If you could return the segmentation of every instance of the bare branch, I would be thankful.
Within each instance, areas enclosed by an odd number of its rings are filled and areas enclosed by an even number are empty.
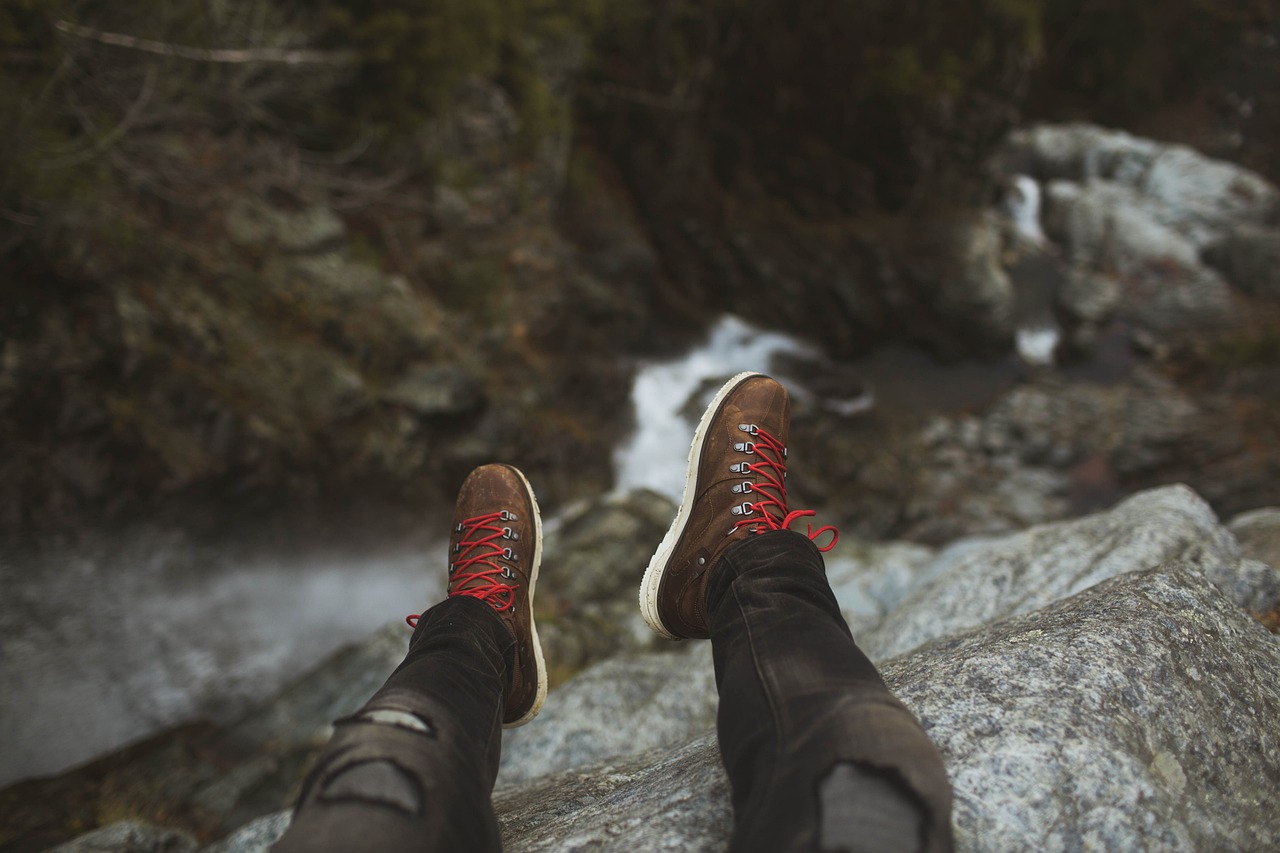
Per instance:
[[[101,31],[59,20],[55,25],[57,29],[67,34],[113,46],[194,61],[232,64],[255,63],[274,63],[290,65],[307,64],[341,64],[353,62],[359,57],[355,51],[327,51],[273,48],[204,49],[172,44],[115,33]]]

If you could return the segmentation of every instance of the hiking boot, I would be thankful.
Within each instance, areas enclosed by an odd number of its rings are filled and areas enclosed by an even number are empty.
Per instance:
[[[515,664],[511,673],[503,725],[509,729],[529,722],[539,711],[547,693],[547,675],[532,608],[542,549],[542,534],[538,506],[530,484],[521,472],[511,465],[491,464],[476,468],[465,480],[458,495],[449,544],[448,593],[449,597],[470,596],[486,603],[502,618],[516,639]],[[416,625],[417,616],[410,616],[409,625]]]
[[[640,591],[640,608],[647,623],[657,634],[674,639],[710,637],[706,614],[706,590],[711,571],[722,553],[730,546],[754,534],[788,528],[796,519],[816,514],[810,510],[788,510],[785,466],[790,408],[788,393],[780,383],[760,373],[742,373],[729,380],[716,395],[698,423],[690,453],[684,493],[675,520],[648,566]],[[820,550],[831,550],[839,534],[829,525],[807,533],[812,540],[830,531],[833,540]]]

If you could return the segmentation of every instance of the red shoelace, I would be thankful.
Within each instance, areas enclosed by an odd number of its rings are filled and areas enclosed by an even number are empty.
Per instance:
[[[510,562],[516,558],[512,550],[497,541],[515,539],[510,528],[498,523],[515,518],[510,513],[499,511],[464,520],[456,530],[464,534],[455,547],[449,570],[450,597],[465,596],[477,598],[503,613],[514,605],[516,586],[502,582],[499,578],[515,579],[511,569],[495,561],[500,558]],[[415,629],[421,614],[411,614],[405,618],[408,625]]]
[[[755,473],[763,480],[745,482],[742,487],[743,493],[753,493],[760,496],[756,502],[746,501],[733,512],[744,516],[734,523],[734,529],[753,525],[757,534],[771,530],[790,529],[791,524],[798,519],[817,515],[814,510],[788,510],[786,495],[786,468],[783,462],[786,456],[786,447],[772,435],[753,425],[741,425],[740,429],[751,434],[755,440],[738,445],[741,451],[759,456],[759,462],[743,463],[735,469],[740,473]],[[829,531],[832,537],[830,542],[817,548],[822,552],[830,551],[837,544],[839,533],[833,525],[823,525],[816,530],[808,523],[806,536],[813,542]]]

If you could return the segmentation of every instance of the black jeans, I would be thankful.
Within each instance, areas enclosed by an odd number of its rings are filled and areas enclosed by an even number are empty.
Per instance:
[[[707,595],[720,706],[718,727],[722,756],[732,789],[735,823],[731,851],[891,850],[906,826],[919,843],[905,848],[940,852],[951,849],[950,788],[940,755],[912,714],[892,696],[872,664],[854,643],[829,586],[820,554],[807,538],[785,530],[752,537],[728,549],[714,570]],[[291,826],[274,850],[497,851],[501,845],[489,797],[497,774],[504,700],[514,642],[503,623],[482,602],[450,598],[423,614],[405,660],[362,711],[342,721],[304,786]]]

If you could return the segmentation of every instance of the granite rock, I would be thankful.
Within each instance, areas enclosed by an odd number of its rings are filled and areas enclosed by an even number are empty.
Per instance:
[[[256,819],[248,823],[226,838],[218,842],[201,849],[200,853],[266,853],[275,842],[279,840],[289,826],[292,810],[282,810]]]
[[[1077,520],[1037,526],[991,542],[960,557],[900,601],[895,610],[858,640],[874,660],[899,655],[929,640],[1009,616],[1029,612],[1119,574],[1177,559],[1199,568],[1226,587],[1233,588],[1242,563],[1238,543],[1219,524],[1208,504],[1188,488],[1174,485],[1134,495],[1109,511]]]
[[[1280,823],[1272,807],[1272,793],[1280,780],[1277,734],[1269,722],[1280,709],[1280,643],[1210,584],[1197,564],[1179,560],[1143,572],[1127,573],[1048,607],[935,642],[884,666],[885,679],[918,715],[944,755],[956,794],[954,817],[958,850],[1159,848],[1168,850],[1269,849],[1280,843]]]
[[[1206,248],[1204,255],[1206,262],[1220,270],[1231,283],[1242,291],[1261,297],[1280,298],[1280,230],[1246,223],[1230,228],[1222,239]]]
[[[1144,206],[1155,221],[1182,235],[1199,249],[1228,225],[1237,222],[1266,222],[1280,207],[1280,192],[1262,177],[1245,168],[1205,156],[1184,146],[1163,144],[1118,131],[1081,123],[1038,125],[1011,134],[1005,156],[1028,163],[1035,178],[1046,180],[1062,179],[1083,185],[1102,180],[1133,191],[1147,200]]]
[[[182,831],[158,827],[131,820],[127,820],[111,824],[81,836],[71,841],[51,849],[48,853],[190,853],[196,849],[197,843],[193,837]]]
[[[1228,522],[1227,527],[1237,538],[1246,557],[1264,562],[1280,570],[1280,507],[1264,507],[1237,515]]]

